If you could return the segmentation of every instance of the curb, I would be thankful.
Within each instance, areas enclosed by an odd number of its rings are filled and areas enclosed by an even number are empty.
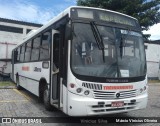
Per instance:
[[[15,89],[17,87],[15,86],[0,86],[0,89]]]
[[[160,86],[160,83],[150,83],[147,85],[152,86]]]

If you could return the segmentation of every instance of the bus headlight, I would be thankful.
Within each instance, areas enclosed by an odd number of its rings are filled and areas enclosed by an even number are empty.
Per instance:
[[[77,88],[76,92],[77,90],[77,93],[81,93],[82,92],[82,88]]]
[[[75,86],[75,84],[71,83],[70,86],[72,88],[76,87]]]
[[[87,90],[83,93],[86,95],[89,95],[90,91],[89,93],[89,90]]]

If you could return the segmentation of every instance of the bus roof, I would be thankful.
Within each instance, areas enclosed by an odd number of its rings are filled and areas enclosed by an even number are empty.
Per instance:
[[[118,12],[106,9],[98,8],[92,7],[78,6],[72,6],[68,8],[86,8],[90,9],[101,10],[111,12],[125,16],[131,18],[135,20],[137,20],[137,19],[131,16]]]
[[[88,9],[86,8],[90,9],[101,10],[115,13],[121,15],[131,18],[135,20],[138,20],[136,18],[129,16],[125,14],[120,13],[115,11],[104,9],[92,7],[77,6],[71,6],[69,7],[63,11],[55,17],[49,21],[49,22],[38,29],[30,34],[31,35],[26,35],[25,39],[21,42],[23,43],[19,43],[16,47],[17,49],[17,47],[25,42],[34,36],[38,34],[44,30],[55,22],[59,20],[60,19],[62,19],[60,18],[66,15],[71,13],[69,13],[71,8],[81,8]]]

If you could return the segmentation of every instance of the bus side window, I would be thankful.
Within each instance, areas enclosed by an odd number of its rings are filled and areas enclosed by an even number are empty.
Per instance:
[[[41,40],[40,42],[41,38],[39,35],[38,37],[36,37],[33,41],[33,47],[31,53],[31,61],[35,61],[39,60],[39,52],[40,44]]]
[[[24,55],[25,49],[25,45],[24,43],[21,47],[20,58],[20,62],[23,62],[24,60]]]
[[[59,34],[57,33],[53,35],[55,36],[52,38],[54,38],[53,51],[53,61],[56,67],[59,68]]]
[[[30,61],[31,48],[32,42],[32,41],[30,41],[26,43],[26,48],[25,57],[25,61]]]
[[[17,62],[18,51],[17,51],[18,49],[14,50],[14,53],[12,52],[12,58],[13,58],[12,63],[14,64],[15,63]],[[13,60],[15,61],[13,62]],[[13,55],[14,54],[14,55]]]
[[[51,38],[51,33],[49,32],[45,32],[47,33],[42,34],[42,43],[40,47],[40,60],[44,60],[49,59],[50,55],[49,54],[49,46]]]
[[[20,47],[18,47],[17,52],[17,58],[16,62],[18,63],[20,59]]]

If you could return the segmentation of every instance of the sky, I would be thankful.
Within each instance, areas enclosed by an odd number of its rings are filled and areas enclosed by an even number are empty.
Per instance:
[[[62,11],[66,9],[67,7],[76,5],[76,0],[0,0],[0,17],[2,18],[15,19],[13,20],[25,21],[34,23],[45,24],[51,19],[55,17],[57,15]],[[151,28],[147,31],[143,31],[143,33],[147,34],[151,34],[150,40],[156,40],[160,39],[160,23],[150,27]]]

